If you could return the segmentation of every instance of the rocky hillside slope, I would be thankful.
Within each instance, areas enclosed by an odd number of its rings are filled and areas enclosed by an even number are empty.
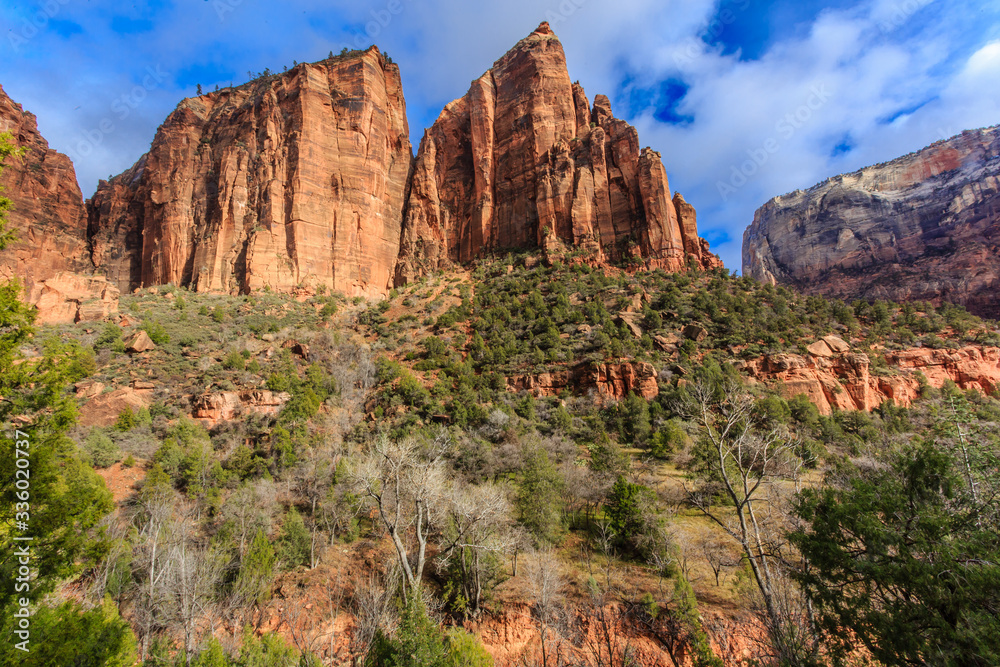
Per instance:
[[[891,162],[832,178],[804,191],[799,190],[773,199],[756,212],[753,222],[743,236],[743,272],[758,280],[789,285],[805,292],[845,298],[946,301],[957,303],[980,315],[1000,318],[1000,126],[967,132]]]

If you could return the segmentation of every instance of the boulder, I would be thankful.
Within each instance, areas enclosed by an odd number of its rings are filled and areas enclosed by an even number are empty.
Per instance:
[[[83,426],[109,426],[116,423],[121,412],[128,408],[135,412],[150,405],[150,400],[146,393],[137,391],[131,387],[127,387],[100,394],[83,404],[79,418],[79,424]]]
[[[821,339],[833,352],[838,354],[845,353],[850,351],[850,345],[840,337],[833,335],[828,335],[821,338]]]
[[[708,336],[708,331],[702,326],[695,324],[689,324],[682,329],[682,333],[685,338],[699,342],[703,341]]]
[[[192,417],[210,428],[221,422],[230,421],[252,414],[276,416],[291,397],[288,392],[275,392],[264,390],[245,390],[208,393],[192,398]]]
[[[807,351],[814,356],[823,357],[831,357],[835,356],[835,352],[831,348],[824,340],[819,340],[807,346]]]
[[[126,344],[126,351],[133,353],[142,353],[153,350],[157,347],[144,330],[140,330],[134,334]]]
[[[102,393],[105,388],[105,384],[95,381],[81,381],[74,385],[77,397],[84,399],[94,398]]]
[[[287,340],[280,346],[285,349],[290,349],[293,354],[305,360],[308,360],[309,354],[309,349],[308,345],[292,340]]]
[[[652,338],[656,346],[662,351],[669,353],[676,352],[681,342],[680,338],[673,334],[667,334],[663,335],[653,335]]]
[[[631,312],[621,312],[618,316],[617,320],[625,325],[635,338],[641,338],[643,334],[643,330],[638,321],[640,319],[641,315]]]

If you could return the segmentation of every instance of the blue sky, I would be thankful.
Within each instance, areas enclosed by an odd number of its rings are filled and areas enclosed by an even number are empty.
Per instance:
[[[84,196],[92,194],[98,179],[126,170],[147,150],[158,125],[183,97],[193,95],[199,83],[206,89],[246,81],[248,71],[274,70],[373,42],[400,63],[414,146],[447,102],[465,93],[470,82],[542,20],[548,19],[566,48],[571,77],[581,80],[589,96],[608,94],[615,112],[639,127],[641,142],[661,152],[671,181],[699,211],[699,228],[730,268],[739,269],[741,236],[756,208],[775,195],[810,186],[827,177],[897,157],[964,130],[1000,122],[1000,0],[615,0],[512,0],[472,3],[455,0],[285,0],[138,0],[130,4],[102,0],[6,0],[0,8],[0,83],[12,98],[37,115],[41,131],[53,147],[73,157]]]

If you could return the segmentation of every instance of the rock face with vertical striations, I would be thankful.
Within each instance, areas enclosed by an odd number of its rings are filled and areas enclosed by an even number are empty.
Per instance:
[[[742,271],[758,280],[790,285],[804,292],[844,298],[947,301],[961,304],[980,316],[1000,317],[1000,126],[967,132],[891,162],[832,178],[806,191],[797,191],[771,200],[756,212],[753,223],[744,234]]]
[[[705,268],[721,265],[698,237],[692,208],[681,224],[659,153],[640,147],[635,128],[613,116],[608,98],[598,95],[592,108],[581,86],[570,82],[562,46],[545,22],[474,82],[465,96],[449,104],[423,138],[416,160],[396,274],[397,285],[448,265],[467,262],[492,249],[564,246],[583,249],[598,261],[634,258],[647,265],[674,270],[684,267],[689,257]]]
[[[38,131],[35,117],[9,98],[0,87],[0,133],[11,133],[14,145],[24,148],[25,154],[20,158],[9,158],[0,177],[3,195],[11,200],[7,229],[16,235],[16,240],[5,250],[0,252],[0,282],[17,276],[28,293],[63,271],[82,272],[92,268],[87,247],[86,222],[84,203],[72,163],[68,157],[51,149]]]
[[[468,262],[496,250],[541,248],[549,258],[573,253],[595,264],[609,262],[679,271],[690,263],[707,269],[722,265],[698,235],[695,210],[678,194],[672,195],[660,154],[640,146],[635,128],[613,116],[608,98],[600,95],[591,104],[581,86],[570,82],[562,46],[545,22],[474,83],[466,96],[449,104],[425,135],[416,159],[412,155],[399,70],[374,47],[260,77],[244,85],[183,100],[160,127],[149,151],[124,173],[101,183],[84,211],[68,159],[50,151],[18,108],[3,97],[0,107],[36,149],[30,169],[12,167],[6,180],[15,179],[25,220],[13,219],[33,242],[9,252],[8,272],[36,281],[33,271],[46,270],[41,281],[61,270],[95,269],[122,292],[169,283],[200,291],[243,293],[266,288],[287,292],[325,287],[353,296],[380,297],[393,287],[438,269]]]
[[[183,100],[160,128],[149,152],[130,170],[101,185],[87,206],[94,264],[124,290],[172,282],[201,291],[242,292],[264,288],[286,291],[323,285],[350,295],[373,296],[384,294],[390,285],[397,255],[412,153],[398,68],[374,48],[295,67],[284,74],[264,76],[246,85]]]

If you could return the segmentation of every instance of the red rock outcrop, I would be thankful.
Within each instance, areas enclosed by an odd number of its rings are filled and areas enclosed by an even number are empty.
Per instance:
[[[137,412],[143,408],[147,408],[152,404],[152,389],[129,387],[121,387],[106,393],[102,393],[92,398],[83,405],[79,415],[78,422],[80,426],[109,426],[116,423],[121,413],[127,409]]]
[[[569,79],[563,47],[545,22],[474,82],[465,96],[448,104],[432,127],[426,131],[416,159],[396,276],[397,285],[451,264],[471,261],[489,249],[566,246],[580,248],[601,260],[641,259],[646,265],[675,270],[683,268],[689,256],[704,267],[720,265],[698,237],[693,209],[685,204],[682,221],[671,198],[666,173],[658,152],[640,148],[637,131],[625,121],[613,117],[608,98],[598,95],[592,109],[582,88]]]
[[[7,269],[33,282],[38,265],[50,273],[95,267],[122,291],[170,283],[202,291],[241,293],[263,288],[307,293],[323,286],[351,295],[379,297],[393,286],[448,265],[465,263],[498,248],[543,248],[549,258],[581,250],[589,262],[624,261],[631,265],[679,270],[691,262],[706,268],[722,266],[697,233],[696,211],[678,194],[672,195],[660,154],[640,146],[636,129],[613,116],[608,98],[598,95],[592,106],[581,86],[570,82],[562,46],[545,22],[476,81],[466,96],[449,104],[425,135],[416,161],[412,156],[399,70],[375,48],[339,56],[182,101],[158,130],[149,152],[125,172],[101,184],[87,204],[84,230],[79,195],[68,159],[48,150],[30,118],[3,96],[3,113],[37,148],[36,171],[11,169],[9,178],[20,178],[16,189],[40,208],[23,207],[27,244],[14,250]]]
[[[182,101],[158,131],[150,150],[133,168],[108,182],[103,181],[87,206],[94,264],[125,290],[171,282],[201,291],[241,292],[268,287],[288,293],[298,286],[326,286],[351,295],[382,296],[392,283],[412,155],[398,67],[373,48],[311,64],[301,63],[284,74],[265,76],[238,88],[229,88]]]
[[[247,390],[238,392],[230,391],[204,394],[193,399],[192,417],[210,428],[221,422],[234,420],[247,414],[258,414],[270,416],[276,416],[291,397],[289,393],[261,390]]]
[[[806,191],[798,191],[773,199],[757,211],[752,225],[745,231],[743,245],[743,272],[757,280],[790,285],[806,293],[845,298],[946,301],[963,304],[973,313],[1000,319],[1000,126],[967,132],[891,162],[832,178]]]
[[[644,362],[608,362],[595,364],[583,364],[561,371],[508,378],[508,388],[512,391],[527,391],[536,396],[556,396],[565,389],[581,394],[587,394],[592,391],[601,396],[620,401],[631,392],[648,399],[656,397],[659,392],[656,371],[651,364]]]
[[[40,282],[35,282],[28,296],[28,301],[37,307],[38,311],[36,322],[40,324],[66,324],[80,322],[100,321],[117,312],[119,301],[119,289],[102,276],[90,276],[68,272],[60,272]]]
[[[919,348],[900,351],[885,351],[883,355],[892,375],[873,375],[870,371],[871,359],[865,354],[833,349],[824,342],[825,350],[810,355],[778,354],[739,364],[740,369],[757,381],[779,385],[787,399],[803,393],[827,416],[835,409],[872,411],[888,399],[901,406],[909,406],[920,394],[921,382],[920,373],[929,386],[939,388],[950,380],[963,389],[975,389],[987,394],[1000,388],[1000,348],[970,346],[955,350]]]
[[[83,200],[72,163],[68,157],[49,148],[48,143],[39,133],[35,116],[10,99],[0,86],[0,133],[9,132],[14,144],[26,150],[22,158],[9,158],[0,176],[3,197],[11,199],[12,207],[8,214],[8,230],[16,233],[16,241],[0,254],[0,281],[18,277],[28,294],[41,283],[63,271],[81,272],[92,268],[87,247],[86,218]]]

